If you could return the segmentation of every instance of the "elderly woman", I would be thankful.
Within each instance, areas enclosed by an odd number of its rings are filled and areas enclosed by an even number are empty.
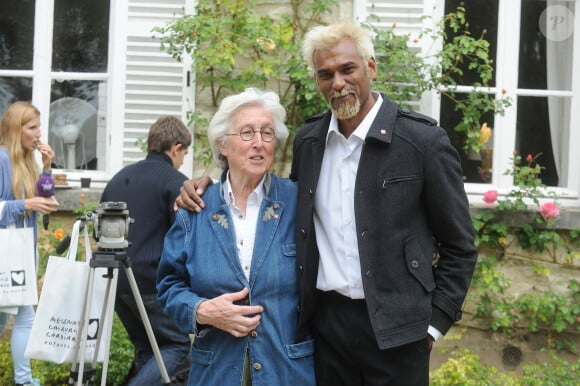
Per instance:
[[[181,209],[177,212],[175,223],[166,235],[163,254],[158,269],[158,297],[165,310],[183,330],[195,335],[191,356],[189,385],[269,385],[314,385],[313,340],[295,342],[299,300],[295,259],[295,231],[296,187],[294,183],[269,173],[277,144],[287,138],[288,132],[284,123],[285,111],[275,93],[248,89],[241,93],[225,98],[209,125],[208,134],[214,159],[224,170],[219,183],[211,185],[204,194],[205,210],[199,214]]]

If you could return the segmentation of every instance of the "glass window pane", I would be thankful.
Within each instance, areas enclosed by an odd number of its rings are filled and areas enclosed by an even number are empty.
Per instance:
[[[469,24],[469,31],[472,37],[479,38],[482,36],[490,43],[489,55],[493,62],[494,70],[494,74],[489,83],[491,87],[495,86],[495,71],[497,44],[498,0],[479,1],[451,0],[445,0],[445,14],[455,11],[460,4],[466,9],[466,19]],[[460,85],[471,85],[480,80],[475,73],[467,68],[467,64],[460,66],[464,76],[454,76]],[[446,31],[448,37],[447,41],[451,41],[455,35],[451,29]],[[464,31],[458,31],[460,34]]]
[[[525,159],[529,153],[533,156],[540,155],[536,161],[543,167],[540,177],[543,183],[549,186],[566,186],[566,180],[569,155],[569,146],[570,98],[564,97],[525,97],[519,96],[517,106],[516,145],[516,151]]]
[[[0,77],[0,116],[9,105],[16,101],[31,101],[32,97],[32,78],[10,77]]]
[[[52,81],[49,123],[49,142],[55,151],[54,168],[70,169],[103,170],[105,166],[104,141],[105,129],[100,124],[103,120],[98,118],[105,115],[106,99],[103,94],[106,89],[106,82],[90,81]]]
[[[463,148],[465,137],[464,133],[455,132],[454,128],[460,121],[461,117],[455,109],[455,103],[445,96],[442,96],[441,103],[440,125],[445,129],[453,145],[459,154],[461,161],[464,177],[463,175],[464,182],[475,183],[490,183],[492,175],[493,135],[488,140],[485,147],[481,152],[477,154],[472,151],[466,153]],[[483,117],[482,121],[492,128],[494,127],[494,117],[492,113],[488,113]],[[457,98],[462,98],[462,94],[457,94]]]
[[[530,0],[522,2],[519,59],[519,69],[518,88],[549,90],[571,90],[573,42],[574,3],[570,1],[550,1],[549,7],[546,0]]]
[[[29,0],[8,1],[3,0],[0,9],[0,69],[9,69],[28,70],[32,69],[33,59],[34,19],[35,13],[35,0]]]
[[[55,0],[54,15],[53,50],[52,67],[54,71],[77,72],[106,72],[108,57],[109,11],[110,6],[109,1],[79,0]]]

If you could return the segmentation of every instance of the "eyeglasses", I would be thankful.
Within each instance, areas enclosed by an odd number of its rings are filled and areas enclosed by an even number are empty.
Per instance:
[[[262,141],[267,142],[271,142],[275,137],[275,131],[271,128],[267,128],[257,131],[255,131],[251,126],[247,126],[242,128],[239,133],[229,133],[224,136],[235,136],[239,135],[243,141],[251,141],[254,137],[256,132],[261,134]]]

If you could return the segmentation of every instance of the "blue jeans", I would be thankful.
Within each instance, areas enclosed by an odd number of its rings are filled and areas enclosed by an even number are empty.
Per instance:
[[[29,338],[35,316],[35,314],[33,306],[18,306],[18,312],[13,316],[13,326],[11,334],[11,352],[14,365],[14,381],[19,384],[28,383],[32,380],[30,360],[24,356],[25,351]],[[0,313],[0,324],[2,324],[0,331],[5,327],[7,316],[5,313]]]
[[[127,332],[135,348],[134,368],[135,372],[128,385],[137,385],[141,386],[148,385],[157,386],[161,384],[161,375],[137,307],[132,294],[117,294],[115,309]],[[188,363],[190,347],[190,340],[188,335],[177,328],[173,320],[168,317],[162,310],[155,295],[141,295],[149,319],[167,371],[172,379],[180,369],[189,367]]]

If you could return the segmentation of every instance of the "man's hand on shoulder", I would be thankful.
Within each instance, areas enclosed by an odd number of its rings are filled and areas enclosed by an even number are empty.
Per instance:
[[[178,196],[174,205],[174,210],[177,211],[180,207],[188,210],[197,212],[198,213],[202,211],[205,206],[203,199],[201,198],[207,187],[213,183],[212,179],[208,176],[203,176],[198,178],[184,181],[180,189],[180,195]]]

